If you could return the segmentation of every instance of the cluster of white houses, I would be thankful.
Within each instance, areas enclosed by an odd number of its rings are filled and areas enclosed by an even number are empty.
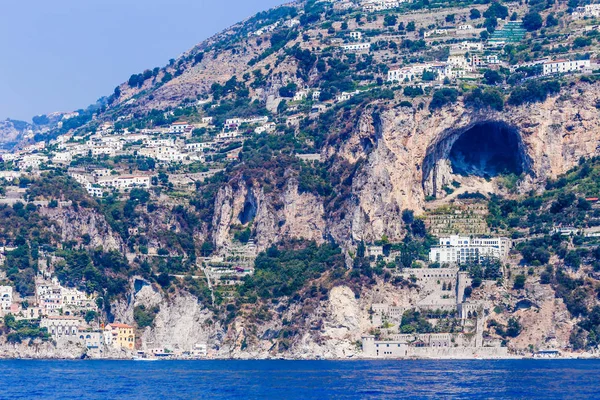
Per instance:
[[[206,156],[221,146],[225,146],[234,141],[239,141],[241,135],[239,131],[240,126],[256,127],[256,131],[271,133],[276,129],[274,123],[269,123],[269,118],[265,116],[245,118],[231,118],[226,121],[222,132],[216,135],[215,140],[207,142],[200,142],[192,138],[193,129],[213,127],[213,117],[203,117],[201,123],[191,124],[185,121],[178,121],[165,128],[143,129],[135,133],[125,132],[115,133],[111,124],[107,123],[94,133],[83,136],[75,136],[71,134],[63,135],[47,143],[41,142],[10,153],[1,153],[0,158],[5,162],[10,162],[22,170],[38,170],[43,165],[68,165],[78,157],[89,157],[142,156],[151,158],[159,164],[206,162]]]
[[[596,18],[600,17],[600,4],[586,4],[588,5],[580,6],[576,7],[573,13],[572,12],[572,17],[575,19],[592,18]]]
[[[439,246],[432,247],[430,251],[429,258],[430,262],[434,263],[454,265],[480,263],[491,260],[506,260],[513,243],[510,239],[502,237],[494,238],[473,238],[454,235],[452,236],[439,239]]]
[[[363,10],[367,12],[373,12],[389,10],[397,8],[403,3],[408,3],[412,1],[406,0],[363,0],[361,4]]]

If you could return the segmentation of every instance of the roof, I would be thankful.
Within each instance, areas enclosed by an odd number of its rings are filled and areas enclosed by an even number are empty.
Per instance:
[[[80,318],[72,316],[46,316],[48,317],[44,317],[44,319],[55,320],[81,320]]]
[[[110,323],[109,325],[108,323],[106,327],[116,328],[127,329],[133,329],[133,327],[129,325],[125,324],[117,323]]]

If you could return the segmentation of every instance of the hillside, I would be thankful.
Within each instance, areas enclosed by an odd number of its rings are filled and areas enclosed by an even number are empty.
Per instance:
[[[600,275],[599,107],[597,9],[574,2],[479,2],[309,1],[268,10],[227,29],[162,67],[135,74],[97,104],[74,112],[36,117],[31,126],[6,122],[7,142],[20,141],[15,150],[2,154],[0,177],[0,264],[5,274],[0,292],[7,294],[2,352],[5,356],[52,357],[131,357],[137,350],[146,357],[322,358],[381,357],[495,358],[538,355],[589,356],[597,354]],[[116,346],[101,335],[119,335],[130,328],[125,346]],[[83,339],[58,332],[75,324]],[[87,336],[104,344],[90,346]]]

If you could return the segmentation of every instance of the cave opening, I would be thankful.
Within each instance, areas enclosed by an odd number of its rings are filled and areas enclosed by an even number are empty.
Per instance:
[[[246,197],[243,209],[240,213],[238,217],[239,220],[242,225],[245,225],[254,220],[257,212],[257,203],[255,198],[250,190]]]
[[[511,174],[520,175],[524,172],[526,163],[521,147],[521,140],[516,130],[500,122],[485,122],[474,126],[460,135],[453,144],[448,157],[454,174],[465,176],[471,175],[483,177],[493,177]]]

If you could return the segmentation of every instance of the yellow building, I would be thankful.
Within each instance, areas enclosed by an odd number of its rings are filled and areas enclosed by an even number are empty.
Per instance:
[[[125,324],[115,323],[107,324],[104,330],[106,344],[116,348],[121,348],[130,350],[134,350],[135,344],[135,335],[133,327]]]

